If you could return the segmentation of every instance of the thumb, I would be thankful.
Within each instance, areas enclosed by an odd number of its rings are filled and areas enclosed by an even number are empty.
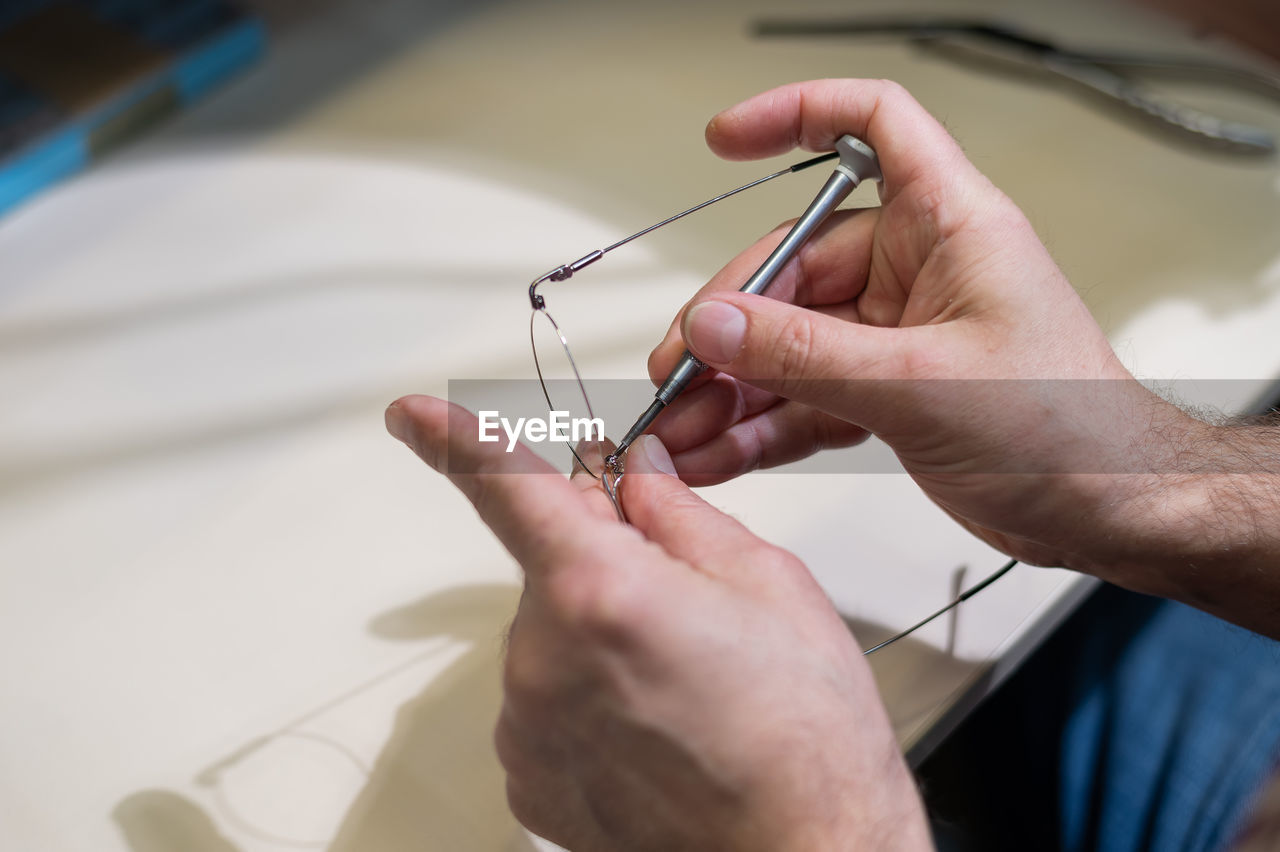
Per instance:
[[[894,401],[886,396],[901,390],[901,382],[912,372],[911,366],[926,357],[921,349],[927,341],[928,328],[887,328],[856,323],[758,295],[719,293],[688,308],[683,317],[682,336],[691,352],[709,366],[745,382],[873,430],[876,412]]]
[[[723,578],[731,578],[743,574],[743,554],[767,545],[735,520],[709,504],[675,476],[675,466],[660,439],[652,435],[642,435],[629,450],[626,457],[625,474],[620,485],[622,505],[629,522],[647,538],[663,547],[670,555],[696,566],[707,575]]]

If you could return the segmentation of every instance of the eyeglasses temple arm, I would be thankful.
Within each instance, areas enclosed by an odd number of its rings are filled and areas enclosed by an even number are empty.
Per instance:
[[[1010,559],[997,571],[961,594],[951,602],[912,626],[867,650],[863,652],[863,657],[885,647],[909,635],[962,603],[987,587],[1011,570],[1018,563],[1018,559]]]
[[[540,276],[531,283],[529,290],[531,306],[536,310],[545,306],[545,301],[537,292],[537,287],[547,281],[564,281],[582,269],[599,260],[605,254],[653,231],[713,204],[778,177],[806,169],[815,165],[833,160],[839,156],[839,152],[831,152],[814,157],[760,178],[709,199],[664,219],[630,235],[602,249],[597,249],[570,263],[564,264]]]

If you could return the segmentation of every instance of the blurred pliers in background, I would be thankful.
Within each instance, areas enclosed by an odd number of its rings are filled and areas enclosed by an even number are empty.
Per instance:
[[[1263,95],[1280,103],[1280,76],[1198,57],[1068,49],[1002,24],[975,19],[882,17],[839,20],[766,19],[753,23],[753,34],[759,37],[897,37],[955,60],[997,70],[1015,69],[1024,77],[1031,68],[1068,80],[1114,103],[1150,127],[1172,134],[1181,139],[1234,154],[1272,155],[1277,145],[1271,133],[1254,125],[1223,119],[1146,88],[1136,77],[1159,78],[1226,87]]]

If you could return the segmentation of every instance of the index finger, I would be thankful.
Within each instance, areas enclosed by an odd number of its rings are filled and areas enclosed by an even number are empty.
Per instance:
[[[596,549],[600,536],[620,528],[615,517],[585,507],[587,495],[521,443],[508,453],[500,443],[480,442],[477,418],[460,406],[437,398],[413,395],[394,401],[386,412],[387,429],[433,468],[446,476],[472,503],[486,525],[490,527],[513,557],[530,573],[565,561],[567,556]]]
[[[836,139],[847,133],[865,140],[877,153],[884,178],[885,202],[910,183],[935,180],[944,188],[947,175],[978,175],[953,138],[901,85],[887,80],[852,80],[819,80],[786,85],[757,95],[714,116],[706,127],[707,145],[719,156],[732,160],[755,159],[781,154],[798,147],[817,152],[834,150]]]

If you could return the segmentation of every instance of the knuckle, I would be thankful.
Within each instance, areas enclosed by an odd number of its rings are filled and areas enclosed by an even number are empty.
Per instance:
[[[513,816],[521,825],[537,834],[544,836],[548,833],[544,811],[539,805],[535,796],[530,793],[528,788],[515,777],[508,775],[506,781],[506,796],[509,809]]]
[[[995,224],[990,229],[999,233],[1005,233],[1018,240],[1036,245],[1041,245],[1038,235],[1030,221],[1019,207],[1008,196],[993,187],[993,196],[990,207],[990,215]]]
[[[491,460],[480,460],[468,464],[465,470],[456,471],[457,482],[481,518],[490,519],[502,508],[503,496],[499,481],[495,478]]]
[[[789,577],[801,574],[808,575],[808,569],[800,559],[790,552],[775,545],[769,545],[761,552],[761,558],[773,572]]]
[[[553,593],[552,603],[560,620],[571,633],[599,642],[611,645],[626,644],[634,638],[638,623],[633,585],[628,580],[629,573],[596,563],[587,570],[572,572],[574,576],[566,578]]]
[[[532,712],[550,705],[555,701],[556,691],[544,654],[538,653],[525,642],[513,642],[509,648],[503,665],[502,686],[509,701],[520,706],[526,712]]]
[[[807,612],[815,615],[820,610],[812,608],[828,609],[832,605],[827,594],[817,582],[809,568],[797,556],[776,547],[772,552],[762,557],[769,574],[773,579],[775,586],[775,592],[780,598],[803,604]]]
[[[506,717],[505,712],[499,716],[498,721],[494,728],[493,741],[495,752],[500,764],[509,775],[516,774],[522,764],[517,737]]]
[[[470,475],[469,480],[469,497],[477,513],[483,518],[489,517],[495,506],[496,498],[494,486],[489,479],[481,475]]]
[[[809,422],[811,427],[809,450],[813,453],[840,446],[832,425],[837,421],[819,413],[812,417]]]
[[[786,318],[777,329],[772,343],[782,380],[792,380],[807,375],[813,355],[814,331],[811,323],[802,313],[796,312]]]
[[[918,384],[945,379],[950,375],[956,356],[954,351],[940,346],[930,341],[924,341],[917,345],[906,348],[902,355],[898,369],[903,380],[920,390],[927,390],[927,386]]]
[[[434,447],[428,442],[424,441],[416,422],[410,420],[407,432],[402,440],[405,445],[419,458],[433,468],[438,469],[439,461],[438,454]]]
[[[434,469],[439,469],[440,463],[439,454],[431,444],[423,440],[416,426],[409,431],[404,442],[413,453]]]
[[[667,366],[668,362],[666,341],[665,340],[650,352],[646,362],[646,369],[651,379],[659,384],[665,376],[667,371],[663,369]]]
[[[750,551],[750,564],[764,576],[783,586],[787,586],[797,579],[811,577],[809,570],[802,560],[794,554],[782,547],[760,540]]]
[[[761,434],[757,423],[751,419],[739,424],[724,434],[731,447],[736,469],[746,472],[754,471],[760,468],[764,461],[764,439]]]
[[[870,95],[870,121],[874,121],[876,116],[888,116],[893,121],[920,108],[918,102],[906,87],[894,80],[881,78],[873,81],[867,88],[858,93],[859,98]]]
[[[950,201],[952,194],[950,187],[944,184],[923,184],[903,197],[909,209],[911,218],[928,226],[928,234],[931,241],[936,242],[940,235],[953,231],[955,227],[951,221]]]
[[[888,103],[893,104],[906,102],[914,104],[915,100],[906,87],[896,80],[882,78],[876,81],[880,90],[879,97]]]

